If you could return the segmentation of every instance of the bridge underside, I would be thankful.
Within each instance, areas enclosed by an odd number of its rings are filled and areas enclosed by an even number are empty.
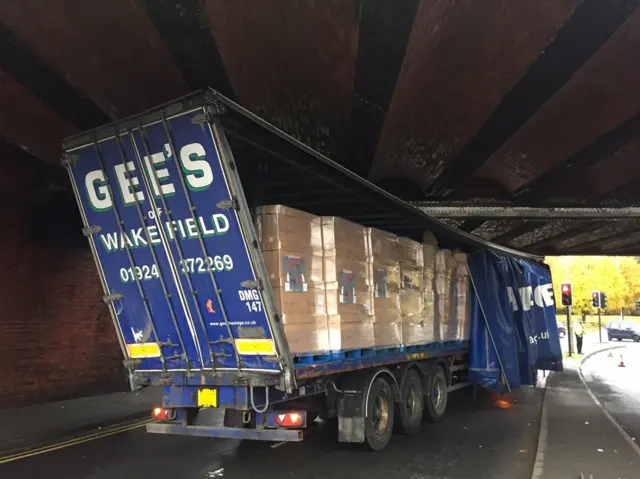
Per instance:
[[[321,152],[400,197],[423,205],[491,207],[495,214],[441,214],[449,224],[502,244],[537,254],[640,254],[640,218],[627,213],[640,203],[640,61],[640,13],[637,0],[544,0],[511,2],[499,0],[321,0],[191,0],[113,0],[101,2],[7,0],[0,5],[0,193],[8,202],[20,198],[42,207],[57,204],[56,221],[75,213],[59,163],[61,139],[204,87],[211,86]],[[589,209],[600,214],[544,215],[559,208]],[[539,209],[538,216],[495,213],[523,206]]]

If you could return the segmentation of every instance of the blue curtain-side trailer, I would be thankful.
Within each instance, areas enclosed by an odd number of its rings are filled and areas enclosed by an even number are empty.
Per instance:
[[[252,210],[260,204],[284,204],[316,214],[339,216],[369,226],[420,239],[424,231],[434,232],[445,247],[469,250],[490,249],[501,255],[521,255],[447,226],[362,179],[210,89],[196,93],[125,120],[65,140],[63,163],[67,168],[104,289],[104,299],[111,312],[133,388],[156,386],[164,387],[163,404],[154,410],[155,422],[147,425],[148,432],[171,434],[278,441],[302,441],[305,430],[319,419],[338,417],[338,441],[361,443],[376,451],[385,447],[394,429],[410,434],[417,432],[423,420],[438,421],[446,410],[448,393],[465,385],[467,342],[438,343],[379,351],[338,352],[317,358],[294,357],[288,347],[253,226]]]

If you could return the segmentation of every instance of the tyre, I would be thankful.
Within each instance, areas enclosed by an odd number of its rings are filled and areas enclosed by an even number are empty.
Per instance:
[[[395,430],[403,434],[412,435],[418,432],[422,424],[424,409],[424,389],[422,380],[419,374],[414,370],[409,370],[402,384],[400,394],[400,402],[396,405],[395,418],[397,419]]]
[[[447,406],[448,398],[448,387],[446,375],[442,367],[434,364],[427,380],[427,390],[425,396],[426,401],[425,406],[425,419],[430,422],[434,423],[439,421],[444,415]]]
[[[611,342],[613,338],[610,336],[608,336],[608,341]]]
[[[634,342],[640,342],[640,336],[638,335],[633,335],[633,337],[632,338]]]
[[[558,334],[559,338],[562,339],[566,336],[566,333],[564,331],[560,331]]]
[[[380,451],[386,446],[390,439],[392,434],[394,421],[394,403],[392,391],[390,385],[383,379],[379,377],[373,381],[367,399],[367,412],[365,420],[365,446],[372,451]]]

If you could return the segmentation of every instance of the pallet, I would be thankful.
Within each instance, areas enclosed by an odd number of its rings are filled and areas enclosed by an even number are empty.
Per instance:
[[[396,346],[398,347],[376,348],[365,348],[335,351],[332,354],[335,361],[357,359],[382,356],[400,353],[404,351],[404,346]]]
[[[297,353],[293,355],[293,359],[294,365],[305,365],[322,364],[330,362],[334,360],[333,356],[331,352],[312,352],[310,353]]]
[[[294,354],[294,365],[305,365],[324,364],[332,362],[355,360],[376,357],[390,356],[402,353],[414,353],[438,349],[451,350],[460,349],[465,346],[465,341],[449,341],[445,342],[436,342],[425,344],[379,348],[364,348],[326,352],[318,352]]]

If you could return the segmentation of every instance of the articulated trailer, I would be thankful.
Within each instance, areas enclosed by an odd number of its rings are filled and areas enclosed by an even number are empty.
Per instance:
[[[394,429],[409,434],[417,432],[423,420],[438,421],[446,411],[448,393],[467,384],[468,341],[441,342],[407,347],[330,352],[296,357],[290,351],[253,226],[252,212],[261,204],[282,204],[320,215],[334,215],[368,226],[420,240],[424,231],[435,233],[441,245],[467,251],[488,250],[500,255],[538,260],[452,228],[369,183],[217,93],[211,90],[198,92],[128,119],[69,138],[64,145],[64,158],[104,290],[104,300],[110,310],[133,388],[160,386],[164,389],[162,405],[154,410],[156,421],[146,427],[152,433],[278,441],[301,441],[316,419],[338,418],[338,441],[361,443],[376,451],[387,445]]]

